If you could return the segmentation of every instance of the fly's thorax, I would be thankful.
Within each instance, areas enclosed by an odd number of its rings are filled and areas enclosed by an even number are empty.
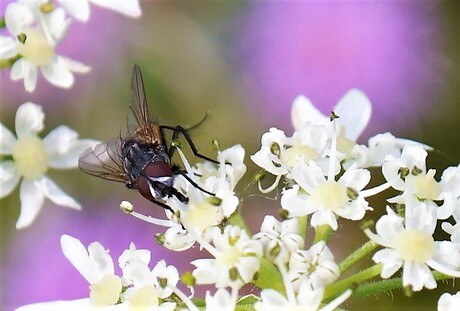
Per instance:
[[[160,162],[165,163],[168,167],[170,164],[170,160],[168,155],[164,146],[160,144],[149,144],[140,142],[133,140],[128,140],[123,143],[121,150],[122,161],[123,168],[128,175],[130,179],[131,183],[135,183],[139,178],[143,172],[144,168],[150,163]]]

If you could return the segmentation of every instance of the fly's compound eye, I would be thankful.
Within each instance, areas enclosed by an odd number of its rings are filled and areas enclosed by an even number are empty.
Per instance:
[[[161,161],[156,161],[158,162],[152,162],[146,165],[144,169],[143,168],[143,172],[146,177],[151,177],[155,178],[162,177],[170,177],[174,174],[172,174],[172,170],[169,164],[166,163]]]
[[[155,199],[160,199],[166,196],[168,196],[173,192],[177,192],[172,186],[172,172],[171,168],[167,163],[163,162],[152,162],[147,164],[138,180],[138,189],[141,195],[150,200]]]

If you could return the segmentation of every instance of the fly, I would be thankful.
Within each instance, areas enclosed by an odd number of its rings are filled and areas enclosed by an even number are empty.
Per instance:
[[[165,198],[175,196],[180,202],[188,203],[188,198],[172,186],[176,175],[181,175],[196,188],[210,195],[215,195],[198,186],[180,167],[172,163],[172,158],[177,148],[175,144],[166,144],[165,135],[167,131],[172,132],[171,141],[175,141],[182,134],[195,156],[214,163],[218,162],[203,155],[198,152],[187,130],[180,125],[174,126],[160,125],[150,117],[147,104],[142,76],[139,66],[134,65],[131,85],[133,92],[133,97],[130,109],[135,121],[135,128],[131,132],[128,128],[128,137],[121,137],[97,144],[94,148],[87,149],[79,156],[79,166],[85,173],[105,179],[124,183],[127,188],[138,190],[141,195],[150,201],[172,212],[174,210],[164,202]]]

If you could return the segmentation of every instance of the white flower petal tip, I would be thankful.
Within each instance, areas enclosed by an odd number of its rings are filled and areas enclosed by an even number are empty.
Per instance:
[[[141,12],[140,5],[138,0],[91,0],[92,3],[99,6],[112,10],[130,17],[139,17],[141,16]]]
[[[357,89],[351,89],[340,99],[334,111],[339,117],[337,120],[338,124],[343,125],[346,129],[346,138],[356,141],[369,122],[372,111],[372,106],[370,101],[366,94]]]
[[[319,111],[307,97],[301,95],[294,99],[291,110],[291,118],[293,126],[296,131],[300,130],[309,122],[316,124],[321,124],[326,121],[326,117]]]

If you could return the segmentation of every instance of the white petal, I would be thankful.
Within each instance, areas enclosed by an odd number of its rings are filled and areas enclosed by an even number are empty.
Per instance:
[[[338,226],[337,219],[335,215],[332,211],[328,210],[317,210],[312,216],[311,221],[311,225],[317,227],[315,226],[324,225],[329,225],[333,231],[337,230]]]
[[[16,80],[24,79],[24,84],[25,90],[29,92],[33,92],[36,86],[37,76],[38,71],[37,66],[26,60],[22,58],[14,63],[11,68],[10,73],[10,78],[15,81]]]
[[[74,168],[78,166],[78,158],[87,148],[91,148],[100,142],[99,141],[88,139],[82,139],[76,141],[72,143],[71,147],[63,154],[54,154],[49,160],[49,166],[53,168],[63,169],[70,168]]]
[[[63,8],[57,7],[51,12],[47,14],[40,14],[40,20],[43,27],[43,30],[48,41],[50,45],[54,45],[63,38],[70,24],[70,19],[66,19],[65,12]]]
[[[90,284],[98,282],[92,275],[92,271],[88,253],[84,246],[79,240],[68,235],[63,235],[60,240],[61,246],[62,251],[64,255],[79,272]]]
[[[425,287],[429,289],[435,288],[437,284],[433,277],[432,273],[426,264],[422,263],[417,263],[409,261],[404,263],[403,272],[403,286],[412,285],[412,289],[415,291],[419,291]]]
[[[16,169],[15,165],[13,161],[3,161],[5,162],[0,162],[0,198],[4,197],[11,193],[18,183],[20,178],[20,177],[17,172]]]
[[[389,278],[397,271],[403,266],[403,262],[398,251],[391,249],[383,249],[376,252],[372,258],[376,263],[382,263],[383,265],[381,276],[383,278]]]
[[[66,126],[61,125],[49,133],[44,139],[45,149],[50,158],[49,159],[49,166],[55,168],[74,168],[78,166],[78,156],[86,149],[94,146],[98,141],[88,139],[84,140],[78,140],[78,133],[70,128]]]
[[[371,116],[372,107],[369,98],[361,91],[356,89],[352,89],[341,98],[333,111],[340,117],[336,120],[338,124],[345,126],[346,130],[346,138],[356,141],[367,125]]]
[[[138,0],[91,0],[91,2],[102,7],[110,9],[129,16],[132,17],[139,17],[141,14],[140,6]]]
[[[0,36],[0,59],[6,59],[11,58],[17,55],[18,54],[17,45],[15,41],[10,37],[2,36]]]
[[[9,155],[11,154],[13,145],[16,143],[16,138],[10,130],[5,127],[1,122],[0,124],[0,155]]]
[[[22,32],[25,27],[33,23],[34,19],[32,11],[28,7],[27,5],[20,3],[10,3],[5,10],[5,23],[10,33],[16,35]]]
[[[61,60],[70,71],[78,73],[86,73],[90,71],[91,67],[88,66],[80,62],[61,56],[57,57]]]
[[[16,229],[21,229],[26,227],[30,225],[34,220],[42,208],[45,196],[42,190],[39,185],[38,181],[33,181],[25,179],[22,182],[20,186],[20,195],[21,209],[19,218],[16,224]]]
[[[371,178],[371,175],[369,171],[365,169],[357,169],[351,168],[345,171],[345,172],[340,178],[338,182],[344,186],[347,187],[351,187],[354,189],[359,191],[363,189],[369,182]]]
[[[81,205],[77,202],[71,197],[64,192],[52,181],[46,177],[41,178],[41,185],[43,189],[45,196],[57,205],[64,206],[79,210],[81,209]]]
[[[298,96],[293,102],[291,112],[291,118],[293,126],[296,131],[301,130],[305,126],[307,122],[311,122],[313,124],[320,125],[324,125],[328,122],[328,118],[319,111],[312,103],[309,99],[304,96]]]
[[[68,13],[76,19],[82,22],[85,22],[89,20],[90,12],[89,0],[58,0],[58,1],[64,8]]]
[[[28,305],[17,308],[16,311],[60,311],[64,310],[69,311],[87,311],[94,310],[94,307],[90,303],[89,298],[85,298],[81,299],[68,301],[54,301],[38,303]],[[101,311],[107,309],[105,308],[101,308]]]
[[[16,133],[19,138],[29,135],[35,135],[43,129],[44,125],[44,119],[45,115],[42,110],[41,106],[38,105],[31,102],[26,102],[19,107],[16,113],[15,123]]]
[[[74,78],[72,73],[67,67],[63,61],[60,57],[56,57],[54,61],[50,64],[46,66],[41,66],[41,71],[46,80],[52,84],[59,87],[64,88],[70,88],[74,82]]]

